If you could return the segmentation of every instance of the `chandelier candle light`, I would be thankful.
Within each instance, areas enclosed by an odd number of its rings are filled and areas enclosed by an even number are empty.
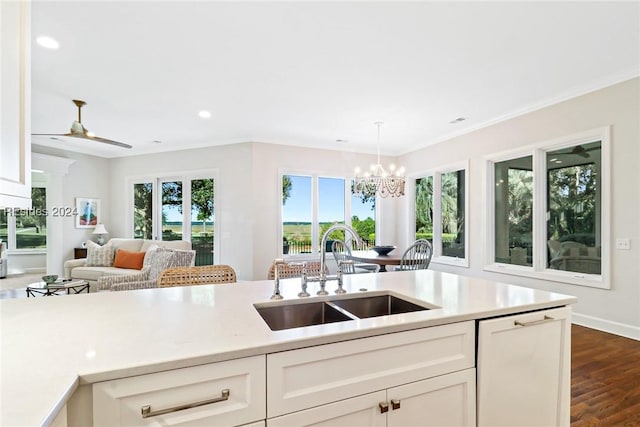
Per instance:
[[[382,197],[399,197],[404,195],[405,178],[404,177],[404,168],[395,169],[395,165],[391,164],[388,172],[383,168],[380,162],[380,126],[384,123],[380,122],[373,123],[378,127],[378,135],[377,164],[371,166],[369,171],[360,176],[360,168],[355,168],[355,179],[352,194],[361,193],[366,196],[371,196],[376,194]]]

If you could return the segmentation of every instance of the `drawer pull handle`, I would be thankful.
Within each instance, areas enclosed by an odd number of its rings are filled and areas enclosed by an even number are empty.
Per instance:
[[[230,395],[230,389],[223,389],[220,397],[188,404],[181,405],[170,408],[159,410],[152,412],[150,404],[142,407],[141,408],[141,414],[143,419],[146,418],[156,416],[188,409],[228,400]]]
[[[394,399],[391,400],[392,409],[395,410],[400,409],[400,400]]]
[[[546,322],[555,320],[554,318],[545,315],[543,319],[534,321],[526,322],[514,321],[514,325],[517,326],[522,326],[522,327],[534,325],[544,323]]]
[[[381,413],[385,413],[389,411],[389,406],[387,402],[380,402],[379,405],[380,411]]]

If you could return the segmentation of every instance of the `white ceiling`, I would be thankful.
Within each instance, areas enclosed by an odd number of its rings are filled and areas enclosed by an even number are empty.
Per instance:
[[[402,154],[539,107],[640,75],[640,2],[268,2],[194,2],[32,1],[32,133],[66,133],[77,114],[71,99],[85,99],[82,123],[96,135],[134,145],[130,150],[81,139],[56,140],[33,136],[33,143],[108,157],[113,157],[231,143],[256,141],[363,152],[376,151],[377,131],[372,122],[381,121],[382,154]],[[42,34],[59,40],[59,50],[46,50],[34,42]],[[207,121],[197,117],[203,108],[213,114]],[[468,119],[458,124],[448,123],[459,117]]]

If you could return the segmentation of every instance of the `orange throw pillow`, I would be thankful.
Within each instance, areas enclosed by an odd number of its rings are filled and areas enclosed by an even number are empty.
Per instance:
[[[113,266],[120,268],[133,269],[142,270],[145,252],[132,252],[120,249],[116,253],[114,262]]]

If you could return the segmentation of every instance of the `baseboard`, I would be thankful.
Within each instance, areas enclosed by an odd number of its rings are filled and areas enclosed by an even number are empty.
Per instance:
[[[47,273],[46,272],[46,268],[40,267],[36,268],[25,268],[23,273],[26,274]]]
[[[572,323],[579,325],[625,337],[640,341],[640,327],[607,320],[600,318],[577,313],[572,313]]]

